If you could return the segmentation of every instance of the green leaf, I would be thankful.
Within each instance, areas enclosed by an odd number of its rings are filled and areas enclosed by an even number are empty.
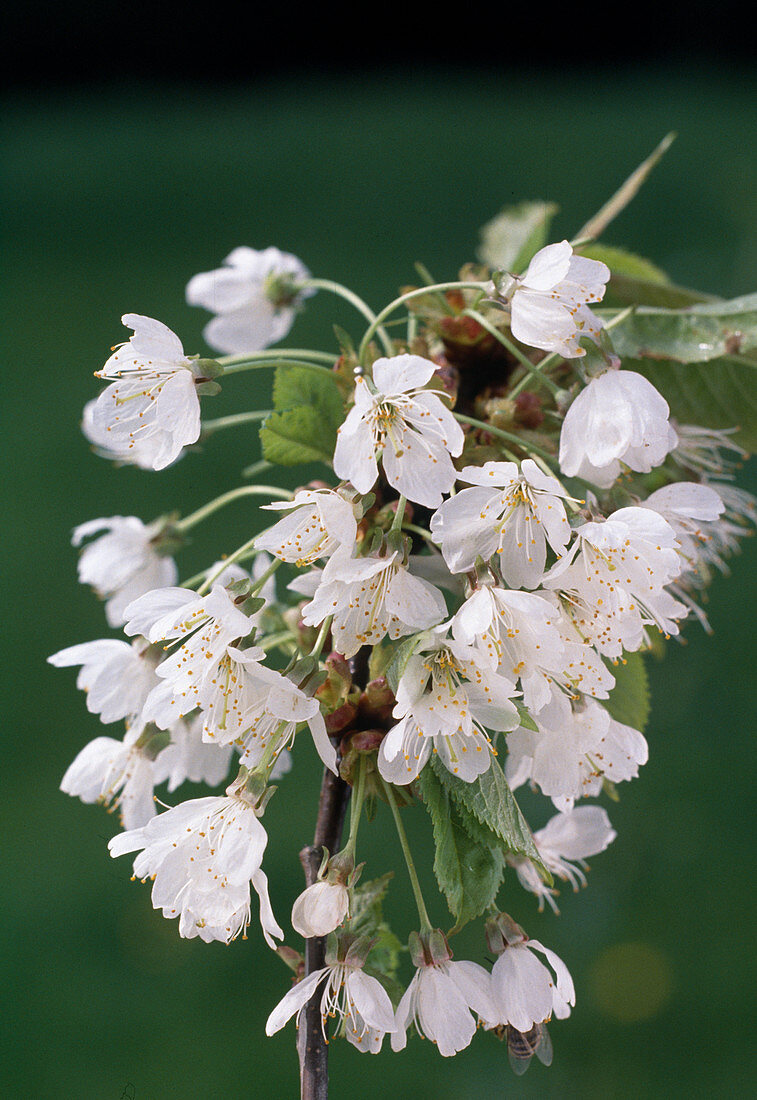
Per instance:
[[[458,929],[485,911],[494,902],[504,876],[505,862],[504,853],[496,845],[496,837],[489,846],[481,842],[480,826],[474,826],[477,835],[473,836],[469,830],[470,816],[454,802],[448,790],[442,785],[433,769],[427,766],[422,771],[417,783],[432,821],[435,846],[434,870],[439,886],[445,897]]]
[[[431,766],[440,782],[450,793],[455,801],[498,838],[499,842],[508,853],[529,858],[548,876],[533,840],[531,831],[516,802],[498,762],[494,759],[488,771],[469,784],[450,774],[436,756],[431,756]]]
[[[608,245],[592,243],[584,246],[577,250],[582,256],[605,263],[610,269],[612,276],[625,276],[631,279],[657,284],[669,284],[669,279],[665,272],[650,261],[618,247]]]
[[[616,682],[605,705],[611,716],[615,720],[643,732],[648,720],[650,711],[650,693],[647,672],[642,655],[638,653],[627,654],[626,660],[611,666]]]
[[[666,361],[645,361],[623,360],[623,368],[641,373],[659,390],[669,404],[672,416],[680,423],[718,429],[738,427],[739,431],[732,437],[735,442],[749,451],[757,450],[757,409],[756,364],[744,356],[727,356],[702,364],[683,364]]]
[[[281,465],[293,465],[315,461],[331,462],[336,442],[336,432],[344,418],[344,406],[338,386],[331,372],[281,366],[276,369],[273,391],[274,412],[261,425],[260,434],[263,456],[267,461]]]
[[[286,466],[316,461],[330,463],[335,445],[335,435],[326,430],[317,411],[305,406],[271,414],[261,425],[260,436],[263,456],[267,462]]]
[[[669,132],[653,151],[631,174],[596,215],[589,220],[576,235],[576,238],[599,238],[609,224],[628,204],[635,196],[652,170],[670,146],[677,135],[673,132]]]
[[[695,304],[682,309],[670,309],[642,306],[632,312],[610,330],[615,349],[621,358],[668,360],[684,363],[700,363],[750,350],[757,347],[757,293],[731,300]]]
[[[491,267],[517,274],[524,270],[536,252],[546,245],[552,220],[559,209],[556,204],[542,201],[530,201],[506,207],[481,229],[481,243],[478,250],[478,257]]]

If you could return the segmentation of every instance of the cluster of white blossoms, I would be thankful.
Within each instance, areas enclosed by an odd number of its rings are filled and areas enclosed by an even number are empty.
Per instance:
[[[290,962],[299,979],[269,1015],[268,1035],[314,1004],[325,1039],[329,1020],[359,1051],[403,1050],[411,1025],[446,1057],[466,1048],[479,1028],[506,1039],[517,1072],[535,1055],[548,1065],[553,1052],[545,1024],[569,1015],[576,993],[565,963],[497,908],[502,871],[557,913],[555,879],[584,887],[587,858],[604,851],[617,835],[597,797],[636,776],[649,755],[645,736],[614,705],[616,687],[645,696],[639,657],[657,638],[675,636],[689,614],[705,620],[698,594],[753,522],[754,500],[731,485],[730,436],[672,422],[667,401],[641,373],[623,368],[595,306],[604,296],[610,270],[563,241],[538,250],[522,275],[438,285],[438,296],[454,289],[482,339],[496,340],[503,365],[498,394],[530,395],[528,408],[551,413],[524,428],[516,416],[483,419],[492,363],[478,375],[475,348],[460,359],[433,316],[414,318],[406,341],[391,341],[381,321],[419,292],[408,292],[371,321],[359,349],[335,354],[279,351],[278,371],[302,371],[341,413],[340,423],[323,424],[334,483],[311,483],[290,494],[258,483],[231,489],[183,520],[116,516],[76,526],[80,580],[103,598],[108,625],[126,636],[75,644],[49,658],[57,666],[80,666],[78,685],[103,723],[126,723],[123,738],[98,736],[77,755],[60,784],[65,793],[119,809],[124,829],[108,845],[113,856],[134,852],[134,875],[152,880],[152,905],[178,921],[179,935],[229,943],[248,929],[254,888],[264,940]],[[216,313],[204,335],[229,361],[187,357],[178,338],[157,320],[130,314],[122,319],[135,333],[97,373],[110,383],[84,413],[84,431],[102,455],[157,471],[169,465],[202,436],[200,396],[217,392],[219,376],[267,366],[265,348],[285,337],[303,303],[322,284],[291,254],[238,247],[219,269],[192,278],[186,299]],[[321,868],[293,904],[291,926],[306,939],[330,936],[326,965],[307,971],[274,914],[263,864],[268,838],[262,819],[275,781],[290,772],[303,731],[332,777],[322,790],[351,796],[347,841],[322,855]],[[377,882],[360,883],[363,865],[356,862],[358,828],[369,800],[387,802],[407,864],[421,926],[408,939],[415,972],[404,990],[398,985],[398,952],[370,953],[384,925]],[[429,921],[402,822],[402,807],[423,801],[434,823],[437,874],[456,924],[487,911],[486,943],[493,965],[453,959],[446,934]],[[253,494],[280,496],[258,513],[276,519],[237,550],[180,586],[175,558],[190,527],[234,500]],[[521,818],[511,792],[527,782],[558,812],[532,835]],[[163,782],[172,793],[184,780],[226,785],[225,793],[180,802],[157,813],[153,791]],[[450,824],[490,867],[471,884],[458,863],[445,864]],[[273,583],[281,566],[289,583]]]

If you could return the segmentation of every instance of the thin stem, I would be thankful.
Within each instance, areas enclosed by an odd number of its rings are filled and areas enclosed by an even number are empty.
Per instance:
[[[520,348],[510,340],[499,330],[477,311],[473,309],[465,309],[462,314],[469,316],[475,320],[515,357],[528,374],[509,392],[508,397],[513,398],[522,390],[531,377],[537,378],[549,387],[554,392],[558,392],[560,387],[556,385],[553,381],[542,374],[543,362],[535,365]]]
[[[419,536],[429,543],[435,545],[433,537],[429,531],[413,523],[403,522],[402,527],[403,531],[408,531]]]
[[[455,412],[454,416],[459,421],[484,430],[493,435],[541,457],[551,463],[555,463],[555,457],[545,450],[529,441],[525,440],[518,436],[474,418]]]
[[[257,474],[273,467],[274,464],[264,459],[262,459],[243,469],[242,474],[243,477],[255,477]]]
[[[347,843],[344,849],[344,853],[349,853],[354,859],[365,791],[365,781],[366,759],[364,754],[359,754],[357,782],[353,789],[350,801],[350,829]]]
[[[262,365],[271,366],[270,362],[263,362],[267,360],[278,360],[285,361],[303,359],[308,359],[331,365],[335,362],[335,356],[329,353],[306,349],[290,349],[268,349],[250,353],[245,353],[219,357],[216,361],[226,368],[225,373],[229,373],[228,368],[233,368],[248,363],[252,363],[260,361]]]
[[[301,285],[331,292],[341,297],[355,307],[369,322],[373,329],[377,333],[388,356],[392,356],[395,352],[390,338],[380,324],[380,320],[376,316],[375,312],[355,293],[343,285],[331,280],[313,278],[306,281]]]
[[[421,925],[421,934],[430,931],[432,927],[426,908],[417,874],[407,838],[393,791],[390,784],[380,777],[390,806],[408,871]]]
[[[280,632],[268,635],[256,640],[255,644],[264,650],[266,650],[278,647],[285,643],[296,641],[296,636],[291,630],[286,630]]]
[[[213,583],[225,570],[231,564],[237,561],[253,548],[258,535],[249,540],[221,562],[217,568],[207,575],[197,591],[199,596],[207,591]],[[265,582],[282,564],[281,560],[275,559],[271,565],[253,585],[248,595],[255,595],[263,586]]]
[[[236,488],[227,492],[212,500],[174,525],[179,530],[183,532],[190,529],[207,517],[231,502],[241,497],[253,495],[259,495],[275,497],[285,500],[290,500],[293,494],[289,491],[274,486],[260,485],[250,485]]]
[[[311,650],[309,656],[317,658],[319,657],[325,643],[326,638],[330,629],[333,618],[333,616],[327,616],[321,626],[319,633]]]
[[[400,495],[396,508],[392,524],[390,530],[393,531],[402,529],[403,520],[407,502],[407,498],[403,495]]]
[[[358,357],[360,362],[364,363],[367,349],[371,339],[379,325],[396,309],[409,300],[426,295],[431,292],[452,289],[461,289],[478,290],[483,292],[489,288],[491,283],[463,281],[453,281],[420,288],[409,291],[390,302],[377,316],[375,321],[371,324],[364,335],[359,348]]]
[[[273,410],[268,409],[266,410],[253,410],[213,419],[202,422],[202,435],[206,436],[216,431],[230,427],[234,427],[240,424],[263,420],[271,414]]]

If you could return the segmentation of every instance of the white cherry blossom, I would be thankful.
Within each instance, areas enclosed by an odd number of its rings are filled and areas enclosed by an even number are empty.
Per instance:
[[[544,587],[561,592],[572,619],[582,636],[611,658],[621,657],[623,649],[634,652],[645,642],[645,626],[656,625],[664,634],[678,634],[677,620],[686,616],[688,609],[669,594],[664,588],[679,576],[683,563],[679,553],[675,531],[663,517],[651,509],[628,507],[614,512],[605,520],[586,523],[574,531],[575,541],[569,552],[560,559],[543,580]]]
[[[313,564],[316,560],[330,557],[338,548],[346,548],[350,553],[355,544],[357,524],[352,503],[338,492],[330,489],[299,490],[292,501],[279,501],[262,506],[268,509],[288,512],[285,516],[257,538],[255,547],[270,551],[275,557],[300,567]]]
[[[506,590],[497,586],[481,585],[464,603],[453,619],[455,634],[467,643],[494,654],[498,668],[505,677],[520,682],[525,706],[535,714],[551,700],[551,684],[556,683],[569,692],[578,691],[605,698],[615,682],[592,647],[572,637],[572,625],[567,622],[556,604],[536,593]]]
[[[129,461],[129,454],[134,450],[138,465],[160,470],[178,459],[184,447],[197,441],[201,430],[200,407],[193,370],[196,363],[186,356],[179,338],[161,322],[144,316],[128,314],[122,318],[123,323],[135,331],[130,340],[117,348],[97,375],[112,381],[98,397],[91,411],[91,427],[96,442],[107,441],[106,447],[122,460]]]
[[[219,584],[214,584],[210,592],[202,596],[191,590],[182,588],[163,588],[146,594],[127,606],[125,632],[130,635],[143,634],[152,642],[184,640],[158,666],[155,673],[163,682],[154,689],[145,703],[144,716],[164,729],[199,705],[209,707],[209,700],[218,698],[225,713],[235,716],[241,715],[241,705],[236,699],[238,684],[228,651],[231,644],[250,634],[254,624],[251,617],[239,610],[228,591]]]
[[[390,1039],[393,1051],[404,1050],[407,1040],[407,1030],[413,1022],[420,1036],[430,1039],[444,1057],[453,1056],[470,1044],[477,1027],[475,1015],[483,1019],[490,1019],[496,1012],[489,973],[480,965],[466,960],[452,961],[447,950],[445,959],[444,954],[424,952],[425,958],[413,953],[417,969],[397,1008],[395,1019],[396,1031]]]
[[[228,795],[224,797],[211,796],[182,803],[156,816],[144,827],[119,834],[107,846],[114,857],[130,852],[140,851],[134,862],[134,873],[137,878],[153,877],[152,899],[154,908],[162,910],[164,917],[180,917],[179,929],[181,937],[228,942],[246,931],[250,918],[250,881],[259,897],[261,926],[268,946],[275,947],[274,937],[283,939],[283,932],[275,920],[269,900],[267,879],[260,867],[268,837],[259,819],[259,810],[243,796]]]
[[[544,574],[548,544],[557,555],[562,554],[571,534],[562,500],[567,494],[556,479],[542,472],[533,460],[525,459],[519,468],[515,462],[486,462],[482,467],[466,466],[457,479],[470,485],[443,503],[431,518],[430,530],[451,571],[457,573],[471,569],[479,555],[485,562],[497,554],[499,568],[506,584],[513,588],[536,588]]]
[[[343,883],[323,880],[313,883],[300,894],[294,903],[291,916],[291,923],[295,930],[305,938],[324,936],[338,928],[348,916],[350,900],[349,891]]]
[[[149,694],[157,682],[155,670],[159,660],[158,652],[141,638],[131,644],[117,639],[101,639],[68,647],[50,656],[47,661],[56,667],[82,666],[77,678],[77,687],[87,693],[86,705],[90,713],[98,714],[105,724],[139,715]]]
[[[491,989],[496,1008],[496,1016],[486,1018],[487,1027],[507,1024],[525,1033],[534,1025],[548,1021],[553,1013],[559,1020],[568,1017],[575,1002],[575,990],[571,976],[563,961],[552,951],[536,940],[528,938],[520,927],[505,914],[500,914],[498,918],[487,922],[487,938],[490,948],[499,954],[491,973]],[[549,964],[549,968],[537,958],[536,952],[542,954]]]
[[[219,785],[227,776],[233,751],[231,746],[216,745],[203,740],[202,732],[205,719],[203,714],[196,714],[188,721],[180,719],[169,726],[170,744],[161,752],[160,760],[166,774],[168,792],[172,792],[184,782],[205,783],[212,787]]]
[[[700,561],[706,561],[710,526],[718,521],[725,509],[723,499],[714,488],[700,483],[688,482],[675,482],[656,490],[641,502],[641,506],[658,512],[671,526],[676,534],[685,572],[697,570]]]
[[[393,716],[400,720],[389,731],[381,743],[378,760],[379,770],[384,780],[404,786],[416,778],[434,750],[450,772],[470,783],[491,766],[491,749],[485,728],[497,731],[513,730],[520,720],[512,698],[516,693],[514,683],[497,673],[495,657],[455,639],[446,638],[441,629],[428,635],[408,661],[398,686]]]
[[[317,699],[307,695],[289,678],[260,664],[264,652],[256,647],[241,651],[230,646],[219,670],[218,683],[213,685],[213,698],[200,700],[206,715],[203,737],[218,744],[236,743],[241,751],[241,763],[252,770],[268,753],[275,759],[292,745],[299,724],[307,722],[317,751],[326,767],[336,774],[337,768],[336,752],[328,737],[324,719]],[[227,662],[230,673],[226,675]]]
[[[336,476],[350,481],[361,494],[369,493],[378,478],[377,455],[381,453],[384,473],[389,483],[410,501],[430,507],[441,505],[442,495],[451,491],[457,475],[450,456],[460,456],[464,443],[464,433],[448,407],[434,391],[424,388],[437,369],[436,364],[417,355],[405,354],[390,358],[379,358],[373,363],[371,383],[362,377],[356,379],[355,403],[339,430],[333,463]]]
[[[319,987],[323,985],[320,1007],[323,1033],[325,1037],[327,1018],[337,1018],[347,1039],[357,1050],[376,1054],[380,1051],[385,1033],[393,1033],[396,1029],[393,1009],[388,995],[378,980],[364,973],[363,960],[359,952],[348,952],[345,959],[315,971],[288,991],[270,1015],[266,1024],[266,1034],[270,1036],[279,1031],[295,1014],[297,1026],[303,1009]]]
[[[582,805],[552,817],[545,827],[533,833],[533,839],[542,862],[553,876],[569,882],[575,891],[586,884],[586,859],[605,850],[617,836],[603,807],[595,805]],[[554,899],[557,891],[545,884],[533,864],[527,859],[519,857],[508,857],[508,861],[516,870],[521,884],[539,898],[539,911],[543,909],[545,899],[556,914],[558,909]]]
[[[647,472],[661,464],[678,443],[677,435],[669,422],[669,408],[667,402],[648,380],[636,372],[611,369],[593,378],[574,400],[566,414],[560,434],[559,459],[560,469],[568,476],[577,476],[605,489],[617,479],[624,465],[637,472]]]
[[[209,346],[225,353],[238,354],[260,350],[282,339],[290,331],[300,303],[315,292],[312,288],[302,288],[297,285],[310,278],[310,272],[298,258],[273,247],[257,250],[241,245],[226,257],[221,268],[195,275],[186,286],[186,298],[190,305],[203,307],[217,315],[206,325],[203,334]]]
[[[545,246],[536,253],[523,276],[515,277],[503,292],[510,302],[512,334],[521,342],[531,347],[558,352],[567,359],[585,355],[579,341],[583,336],[598,341],[602,323],[588,308],[589,304],[599,302],[603,298],[610,272],[605,263],[574,255],[568,240]]]
[[[638,768],[648,760],[648,749],[646,741],[640,732],[611,718],[607,710],[593,699],[584,697],[574,705],[564,696],[553,691],[553,701],[535,716],[536,731],[520,727],[508,735],[508,756],[505,769],[507,779],[513,790],[529,779],[562,810],[571,809],[576,799],[600,794],[604,778],[616,783],[634,778],[638,775]]]
[[[122,742],[110,737],[98,737],[85,746],[70,765],[63,777],[60,788],[63,792],[79,798],[86,804],[101,802],[107,807],[119,808],[122,824],[125,829],[139,828],[146,824],[156,813],[153,795],[154,787],[166,777],[165,765],[160,751],[156,757],[150,752],[149,743],[142,746],[144,729],[140,727],[131,727]]]
[[[446,606],[443,596],[432,584],[411,574],[403,562],[402,555],[396,551],[385,556],[368,556],[351,559],[341,552],[333,555],[326,564],[313,599],[303,608],[302,617],[305,625],[318,626],[329,616],[333,616],[331,628],[334,648],[346,657],[353,656],[363,644],[375,645],[387,635],[393,639],[430,627],[446,616]]]
[[[112,628],[124,624],[124,609],[132,601],[150,590],[174,585],[179,574],[172,558],[156,552],[155,543],[164,527],[162,519],[147,526],[135,516],[115,516],[86,522],[74,528],[72,543],[77,547],[89,536],[98,536],[88,543],[81,552],[78,564],[78,577],[80,582],[91,586],[105,602],[106,619]]]

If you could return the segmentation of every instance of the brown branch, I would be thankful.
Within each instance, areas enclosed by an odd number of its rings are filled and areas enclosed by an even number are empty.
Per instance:
[[[351,789],[348,784],[325,768],[319,799],[318,813],[313,844],[303,848],[299,854],[308,887],[315,882],[325,848],[333,855],[339,850],[343,823]],[[328,1100],[328,1046],[323,1033],[320,1009],[321,988],[319,988],[306,1006],[298,1033],[297,1041],[300,1064],[301,1100]],[[325,966],[326,938],[319,937],[306,940],[305,961],[305,976]]]

